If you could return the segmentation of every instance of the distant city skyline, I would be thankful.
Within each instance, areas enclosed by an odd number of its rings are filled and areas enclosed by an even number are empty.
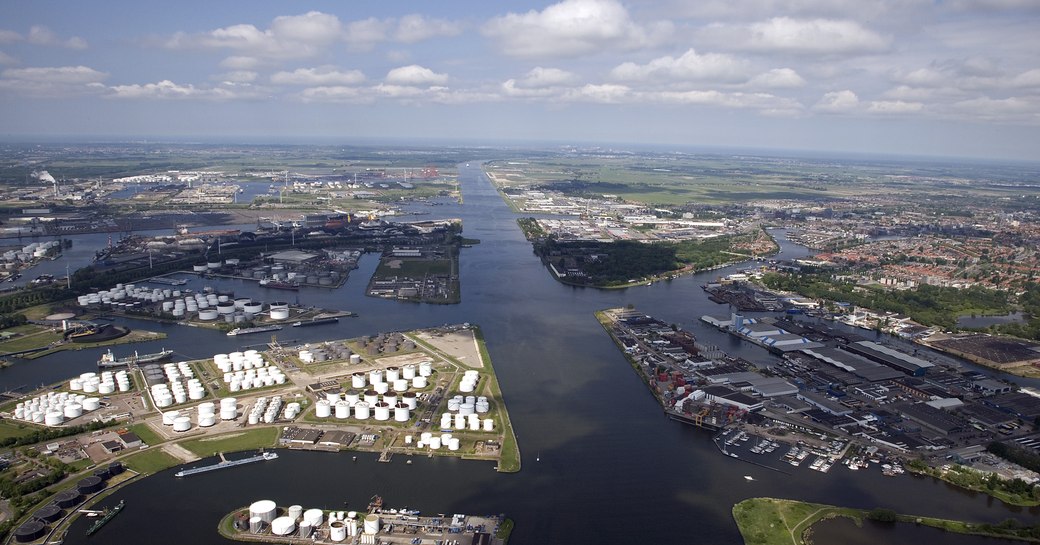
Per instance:
[[[40,2],[0,4],[0,136],[3,140],[168,138],[172,140],[275,142],[397,140],[637,144],[652,146],[776,149],[792,151],[1040,160],[1040,0],[749,0],[663,1],[565,0],[561,2],[261,2],[141,4],[134,2]]]

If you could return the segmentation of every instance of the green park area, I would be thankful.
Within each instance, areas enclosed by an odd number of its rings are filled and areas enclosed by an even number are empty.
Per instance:
[[[220,453],[226,453],[274,447],[280,431],[279,427],[266,427],[218,436],[195,439],[182,442],[180,445],[200,457],[214,456]]]

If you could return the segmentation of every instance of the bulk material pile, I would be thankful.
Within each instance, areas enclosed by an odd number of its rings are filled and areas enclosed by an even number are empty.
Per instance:
[[[61,425],[67,419],[77,418],[88,412],[96,410],[100,407],[100,399],[96,397],[88,397],[83,394],[75,394],[64,392],[50,392],[45,395],[33,398],[28,401],[17,403],[14,412],[14,418],[19,420],[52,426]]]
[[[244,352],[233,352],[229,354],[216,354],[213,359],[215,364],[223,374],[224,383],[228,385],[230,391],[235,392],[264,387],[285,384],[287,379],[283,372],[277,366],[269,366],[260,353],[255,350],[248,350]]]

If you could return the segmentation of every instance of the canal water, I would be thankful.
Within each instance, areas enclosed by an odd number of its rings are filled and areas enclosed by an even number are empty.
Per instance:
[[[837,465],[828,475],[805,469],[789,476],[720,455],[707,433],[669,420],[594,317],[595,310],[629,305],[694,332],[702,342],[762,364],[773,358],[765,352],[700,323],[701,314],[726,314],[728,308],[709,302],[699,286],[734,267],[625,290],[601,290],[567,287],[552,280],[517,227],[513,215],[476,165],[459,169],[465,205],[446,205],[435,211],[438,217],[462,217],[465,236],[482,242],[461,252],[461,305],[420,305],[364,297],[364,288],[378,258],[367,255],[343,288],[333,291],[307,287],[287,296],[302,303],[358,312],[334,325],[278,331],[280,342],[304,342],[466,322],[482,326],[524,458],[521,473],[498,474],[491,463],[418,457],[408,466],[402,456],[387,464],[376,463],[374,454],[337,454],[282,451],[280,459],[176,480],[172,469],[127,486],[107,502],[127,499],[127,508],[92,539],[111,544],[226,544],[215,529],[223,514],[259,499],[271,499],[282,505],[362,510],[374,494],[382,495],[390,506],[417,508],[427,513],[505,513],[517,521],[513,544],[689,543],[730,545],[741,541],[730,510],[737,501],[767,495],[862,508],[885,507],[901,512],[991,522],[1013,517],[1026,519],[1039,513],[1010,508],[985,496],[963,493],[935,480],[910,477],[888,478],[875,471],[850,472]],[[172,347],[183,358],[200,358],[268,340],[267,335],[237,338],[197,328],[120,320],[132,326],[167,332],[167,340],[133,346],[144,353]],[[100,350],[56,354],[0,370],[0,388],[46,383],[93,369]],[[269,301],[287,297],[242,280],[206,280],[204,284]],[[85,518],[73,526],[65,543],[87,543]],[[806,254],[804,249],[784,242],[782,258]]]

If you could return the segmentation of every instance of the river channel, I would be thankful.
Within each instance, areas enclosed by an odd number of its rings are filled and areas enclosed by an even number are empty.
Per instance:
[[[623,290],[599,290],[568,287],[554,281],[540,264],[507,207],[476,164],[459,167],[465,203],[432,208],[430,217],[462,217],[465,236],[482,242],[461,252],[461,305],[418,305],[365,297],[362,291],[379,258],[368,254],[344,286],[335,291],[307,287],[288,297],[299,303],[358,312],[332,326],[279,331],[279,340],[304,342],[466,322],[482,326],[524,458],[521,473],[499,475],[490,463],[418,457],[408,466],[402,458],[387,464],[376,463],[376,456],[282,451],[280,459],[176,480],[171,469],[125,487],[107,502],[127,499],[126,509],[93,538],[85,538],[86,519],[74,523],[65,543],[152,544],[227,544],[216,532],[216,524],[225,513],[259,499],[313,507],[362,510],[374,493],[383,496],[390,506],[417,508],[426,513],[505,513],[517,522],[511,543],[519,545],[545,544],[666,543],[733,544],[742,542],[731,515],[732,505],[748,497],[772,496],[861,508],[886,507],[900,512],[990,522],[1016,517],[1026,520],[1039,514],[1004,505],[983,495],[964,493],[940,482],[908,476],[888,478],[875,471],[850,472],[838,464],[828,475],[805,469],[788,476],[721,455],[705,432],[665,419],[658,405],[592,314],[597,310],[631,304],[640,310],[694,332],[701,341],[756,362],[767,363],[773,356],[698,322],[701,315],[729,312],[708,300],[699,285],[736,267]],[[267,338],[232,339],[218,332],[120,319],[133,327],[166,332],[167,340],[133,346],[143,352],[172,347],[183,359],[211,357]],[[84,350],[20,362],[0,371],[0,389],[48,383],[93,369],[100,350]],[[241,280],[193,280],[193,287],[212,286],[269,301],[282,296]],[[782,258],[807,254],[805,249],[782,241]]]

